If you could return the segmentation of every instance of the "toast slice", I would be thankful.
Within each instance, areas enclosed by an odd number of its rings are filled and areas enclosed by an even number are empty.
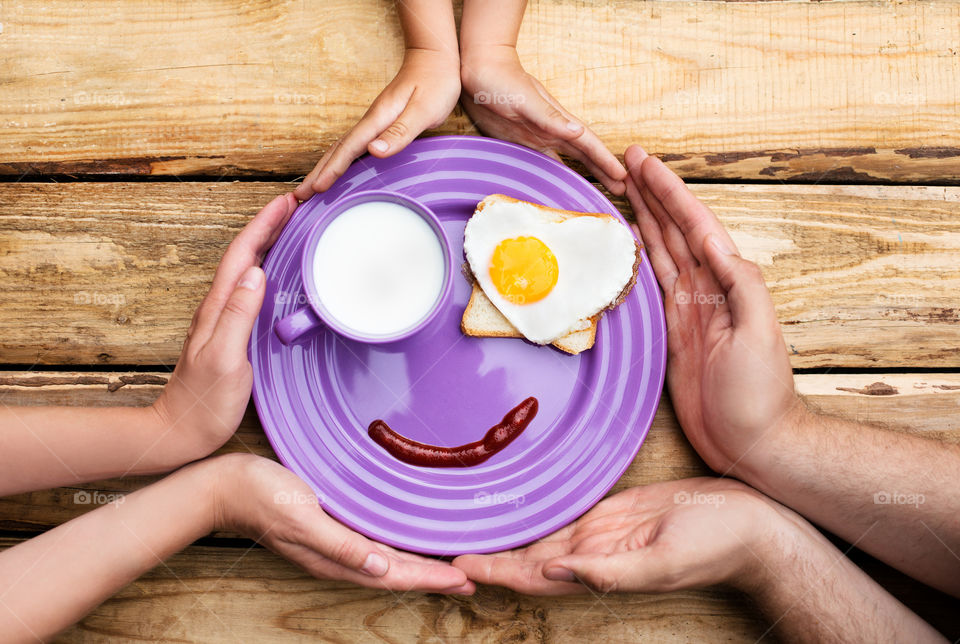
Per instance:
[[[520,338],[524,337],[507,319],[488,298],[474,278],[468,263],[464,263],[463,273],[472,284],[471,296],[462,316],[461,329],[465,335],[477,337],[493,337]],[[601,311],[583,322],[583,328],[574,330],[552,342],[553,346],[569,354],[575,355],[593,347],[596,338],[597,324],[605,311]],[[526,203],[544,211],[553,220],[561,221],[573,217],[588,216],[614,219],[611,215],[602,213],[586,213],[556,209],[515,199],[504,195],[497,194],[488,196],[478,204],[476,212],[480,212],[486,205],[499,201],[503,202]],[[635,259],[632,270],[632,276],[620,293],[604,310],[612,309],[621,304],[634,286],[641,259],[641,245],[635,241]]]
[[[461,330],[465,335],[479,337],[524,338],[516,329],[490,301],[479,286],[474,281],[471,295],[461,321]],[[550,344],[569,354],[575,355],[594,346],[599,315],[587,321],[586,328],[568,333]]]

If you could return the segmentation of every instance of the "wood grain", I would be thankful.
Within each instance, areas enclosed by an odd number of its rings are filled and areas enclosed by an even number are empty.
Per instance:
[[[59,641],[84,643],[123,641],[178,642],[421,642],[566,642],[600,637],[600,641],[628,642],[650,637],[655,640],[694,641],[707,636],[734,642],[755,642],[768,628],[747,599],[735,592],[721,589],[679,592],[658,596],[633,594],[601,597],[532,598],[494,587],[484,587],[472,598],[459,598],[417,593],[396,594],[311,578],[281,558],[260,548],[217,548],[194,546],[175,556],[118,593],[61,636]],[[9,539],[0,539],[0,548],[16,543]]]
[[[251,182],[217,183],[85,183],[0,185],[0,364],[114,364],[173,365],[194,309],[207,290],[212,274],[227,244],[258,209],[274,195],[289,189],[291,184]],[[721,216],[746,257],[759,262],[770,286],[794,367],[960,367],[956,327],[960,313],[960,189],[947,187],[744,185],[698,184],[692,189]],[[630,216],[625,201],[616,203]]]
[[[230,540],[215,547],[196,544],[126,587],[62,636],[62,642],[103,642],[134,639],[164,642],[314,640],[319,636],[328,641],[465,641],[558,642],[591,638],[606,641],[634,641],[646,637],[659,641],[758,641],[767,625],[743,595],[721,588],[685,591],[658,596],[636,594],[543,599],[524,597],[503,589],[484,587],[471,599],[413,593],[396,595],[311,578],[278,557],[244,540]],[[797,375],[797,389],[822,410],[856,420],[880,421],[893,429],[916,432],[945,440],[960,441],[956,412],[960,402],[960,374],[849,375]],[[63,404],[74,405],[146,404],[158,394],[166,373],[134,373],[5,372],[0,379],[0,403],[11,405]],[[146,476],[0,499],[0,529],[25,535],[63,522],[91,508],[73,501],[76,491],[128,492],[154,480]],[[666,398],[640,455],[613,491],[651,482],[708,473],[681,434]],[[854,552],[856,561],[893,593],[951,637],[960,634],[960,624],[950,598],[925,588],[868,557]],[[273,457],[254,416],[248,413],[238,433],[221,451],[247,450]],[[0,548],[14,546],[22,537],[0,537]]]
[[[584,0],[542,0],[529,3],[518,46],[523,62],[567,108],[588,122],[616,154],[635,141],[663,156],[685,177],[771,179],[816,182],[960,182],[960,123],[956,117],[960,90],[960,4],[945,0],[900,3],[880,2],[599,2]],[[397,69],[402,51],[399,25],[390,0],[333,0],[318,8],[301,2],[164,2],[145,7],[119,1],[32,1],[0,6],[0,87],[0,122],[5,129],[0,172],[19,176],[25,173],[263,175],[303,175],[329,145],[354,124]],[[459,111],[435,132],[468,133],[473,127]]]

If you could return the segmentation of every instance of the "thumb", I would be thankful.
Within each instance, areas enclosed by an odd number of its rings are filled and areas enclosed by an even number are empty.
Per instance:
[[[734,328],[744,328],[748,331],[764,331],[777,322],[772,300],[760,270],[756,264],[741,257],[714,233],[709,233],[704,240],[704,253],[714,277],[726,293],[732,321]]]
[[[563,140],[570,140],[579,137],[584,131],[583,125],[577,122],[569,115],[537,94],[530,93],[524,97],[524,101],[518,107],[517,111],[530,122],[549,134]]]
[[[388,558],[369,540],[332,519],[317,508],[310,508],[318,510],[311,513],[305,523],[306,529],[299,533],[299,543],[329,560],[346,568],[354,570],[373,577],[382,577],[388,572],[390,565]]]
[[[265,292],[265,277],[263,272],[258,266],[251,266],[245,270],[223,308],[217,321],[211,341],[213,353],[221,358],[234,355],[245,355],[253,325],[260,310]]]
[[[543,575],[549,579],[560,581],[578,581],[602,593],[622,591],[642,591],[656,586],[666,571],[661,559],[642,550],[610,555],[600,554],[568,555],[546,562],[543,568]]]

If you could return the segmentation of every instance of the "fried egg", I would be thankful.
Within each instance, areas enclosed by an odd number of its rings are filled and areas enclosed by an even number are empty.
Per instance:
[[[590,318],[614,303],[634,277],[637,247],[634,237],[625,225],[609,215],[565,212],[493,194],[482,202],[466,225],[464,236],[464,253],[475,279],[490,301],[525,338],[539,344],[547,344],[569,333],[589,326]]]

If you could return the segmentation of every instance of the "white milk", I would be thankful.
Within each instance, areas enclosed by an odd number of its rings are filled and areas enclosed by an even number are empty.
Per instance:
[[[418,214],[401,205],[389,202],[366,202],[348,209],[334,219],[323,232],[317,246],[313,267],[318,295],[323,307],[344,326],[365,336],[392,335],[415,325],[429,313],[442,289],[445,269],[442,246],[432,227]]]

